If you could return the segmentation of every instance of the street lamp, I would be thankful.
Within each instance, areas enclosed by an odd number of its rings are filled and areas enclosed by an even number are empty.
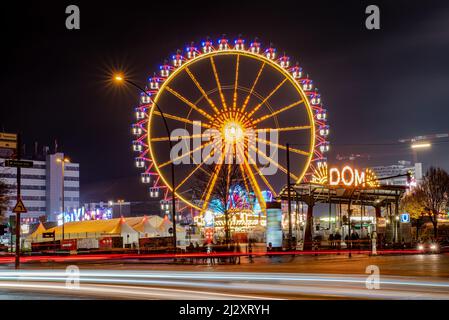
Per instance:
[[[172,193],[172,208],[173,230],[173,246],[176,252],[177,245],[176,226],[176,216],[175,212],[176,208],[175,192],[176,188],[175,177],[175,169],[173,161],[171,163],[171,171]],[[134,82],[128,79],[122,74],[115,74],[113,77],[114,82],[118,84],[127,83],[133,86],[143,93],[151,99],[151,96],[147,92],[147,91],[140,86]],[[167,132],[168,137],[171,136],[167,121],[165,115],[157,103],[153,99],[152,102],[157,108],[163,120],[165,128]],[[168,139],[170,150],[172,150],[172,143],[171,139]]]
[[[119,212],[121,218],[122,216],[122,205],[124,202],[124,200],[122,199],[118,199],[117,202],[119,205]]]
[[[62,174],[61,181],[61,192],[62,216],[62,241],[64,241],[64,237],[65,231],[64,229],[65,225],[65,219],[64,212],[65,214],[64,195],[64,181],[65,169],[65,165],[66,163],[70,163],[70,160],[67,158],[57,158],[56,161],[57,163],[61,163]]]

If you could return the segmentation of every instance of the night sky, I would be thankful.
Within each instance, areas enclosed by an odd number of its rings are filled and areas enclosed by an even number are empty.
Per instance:
[[[239,1],[147,1],[143,2],[123,1],[116,3],[108,1],[38,1],[1,8],[2,71],[0,77],[2,91],[0,129],[9,132],[22,131],[28,153],[33,151],[34,140],[53,149],[54,141],[72,160],[81,163],[81,200],[104,200],[121,197],[131,200],[145,199],[148,190],[139,182],[139,171],[134,168],[130,129],[138,92],[133,90],[116,90],[107,81],[112,69],[126,70],[135,81],[143,84],[166,58],[192,41],[201,42],[207,35],[216,40],[224,33],[231,40],[240,34],[249,41],[258,36],[264,46],[270,43],[299,62],[319,88],[329,115],[331,149],[330,162],[336,161],[336,156],[357,153],[370,156],[357,160],[358,165],[388,165],[400,160],[413,160],[409,146],[397,143],[399,139],[423,135],[449,132],[449,3],[445,1],[323,1],[257,1]],[[449,143],[443,139],[417,157],[425,166],[434,165],[449,169]],[[372,31],[365,29],[365,7],[370,4],[378,4],[381,11],[381,29]],[[81,30],[65,29],[65,7],[70,4],[79,5],[81,13]]]

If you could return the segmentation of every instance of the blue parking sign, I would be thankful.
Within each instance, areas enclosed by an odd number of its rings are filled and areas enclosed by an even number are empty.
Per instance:
[[[409,223],[410,221],[410,215],[407,213],[403,213],[402,215],[401,213],[401,217],[400,219],[401,223]]]

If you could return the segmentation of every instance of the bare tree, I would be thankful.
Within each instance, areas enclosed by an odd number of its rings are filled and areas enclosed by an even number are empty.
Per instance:
[[[4,212],[5,212],[8,206],[9,198],[9,190],[7,184],[0,180],[0,219],[2,219],[3,221],[4,216]]]
[[[419,237],[421,227],[423,223],[423,219],[426,214],[425,199],[425,195],[420,188],[415,188],[408,192],[405,193],[401,200],[400,205],[400,209],[410,214],[410,219],[416,223],[417,231],[417,237]]]
[[[449,174],[440,168],[431,167],[426,173],[423,178],[416,188],[403,198],[402,205],[405,209],[407,211],[417,217],[421,211],[421,216],[428,216],[433,226],[435,240],[438,235],[438,216],[449,208]]]
[[[230,243],[231,236],[229,223],[230,221],[229,202],[230,196],[236,186],[241,184],[243,179],[239,164],[224,164],[220,165],[218,164],[205,166],[203,174],[197,175],[196,178],[193,189],[196,194],[201,194],[208,188],[211,177],[215,172],[218,169],[215,185],[211,191],[210,198],[210,208],[216,212],[219,212],[223,214],[225,219],[225,227],[224,225],[225,239],[226,243]]]

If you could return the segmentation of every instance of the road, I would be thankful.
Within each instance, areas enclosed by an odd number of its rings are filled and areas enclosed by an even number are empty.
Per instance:
[[[79,285],[66,272],[66,263],[27,263],[21,271],[11,270],[11,266],[3,266],[0,270],[0,299],[191,299],[251,299],[442,299],[449,299],[449,254],[431,255],[378,256],[354,255],[351,259],[344,255],[334,256],[258,257],[251,263],[243,258],[241,264],[231,265],[218,264],[212,265],[178,264],[156,264],[149,261],[125,260],[116,261],[80,262],[76,264],[79,269]],[[366,286],[367,277],[366,268],[371,265],[378,266],[380,273],[380,289],[369,290]]]

